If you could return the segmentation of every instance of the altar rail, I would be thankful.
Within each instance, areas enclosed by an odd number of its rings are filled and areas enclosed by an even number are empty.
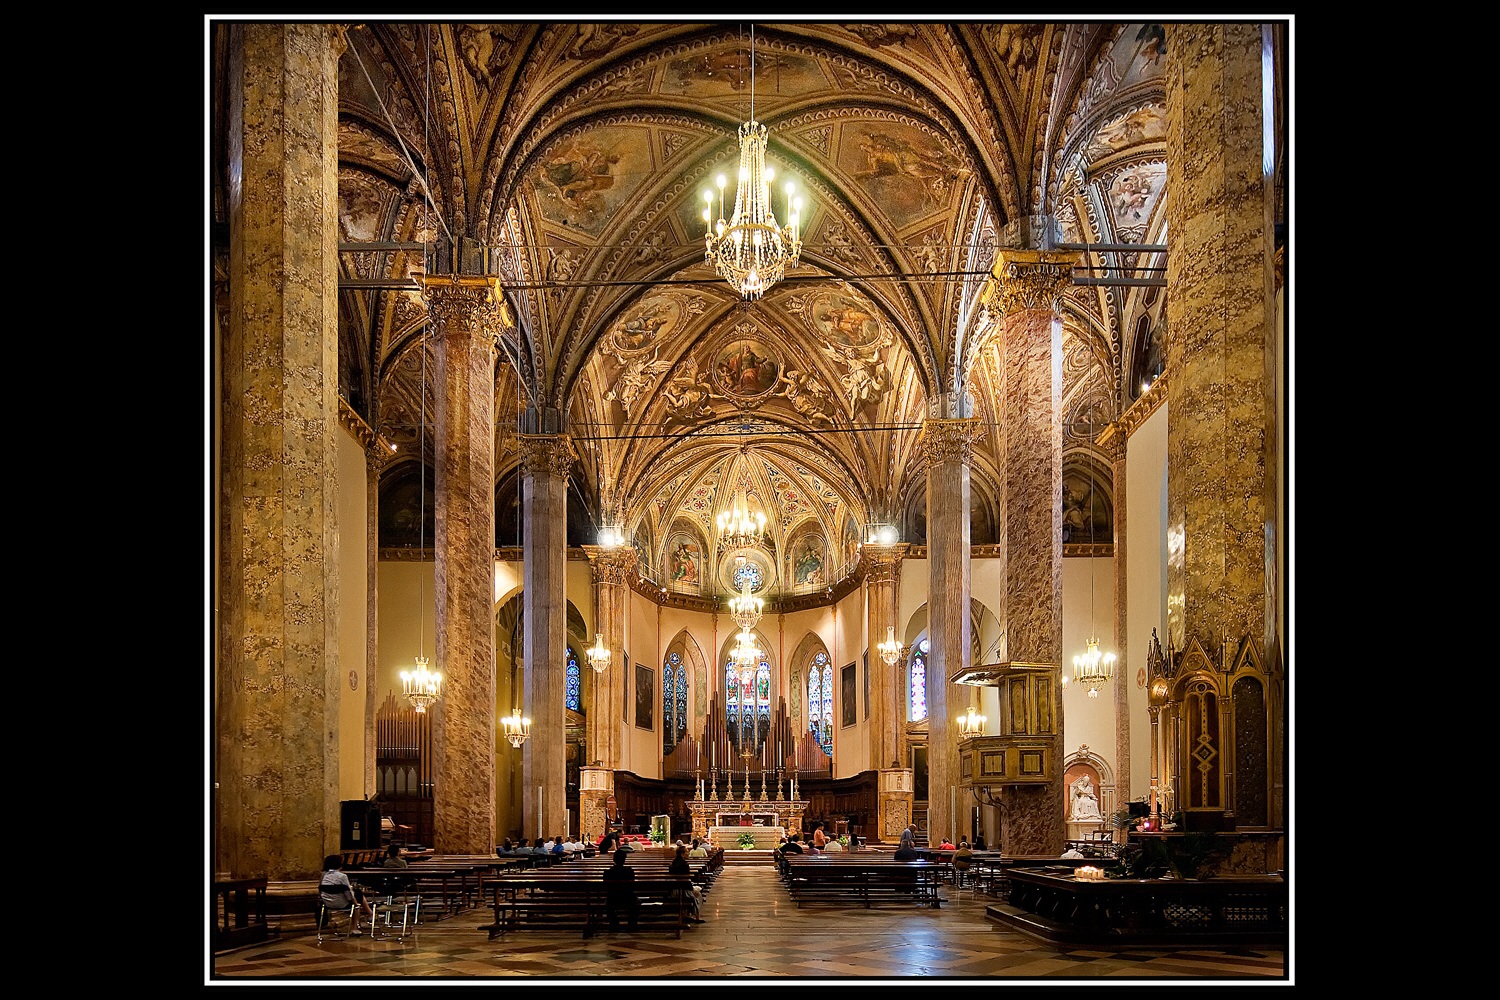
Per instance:
[[[1053,943],[1126,943],[1146,946],[1196,944],[1285,947],[1287,942],[1287,884],[1281,876],[1230,876],[1199,880],[1169,879],[1111,879],[1088,881],[1052,872],[1018,869],[1010,871],[1008,902],[987,906],[987,915],[1029,935]]]

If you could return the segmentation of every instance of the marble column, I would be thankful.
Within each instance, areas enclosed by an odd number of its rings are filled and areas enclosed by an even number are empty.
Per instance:
[[[1132,799],[1129,694],[1135,684],[1135,670],[1131,667],[1128,646],[1128,620],[1126,539],[1127,535],[1126,478],[1126,453],[1128,440],[1123,428],[1113,421],[1100,435],[1098,442],[1111,458],[1113,509],[1113,581],[1114,651],[1117,655],[1115,680],[1111,683],[1115,721],[1114,769],[1117,809]]]
[[[521,439],[523,486],[523,542],[524,556],[523,713],[532,718],[531,737],[523,748],[522,835],[530,838],[554,836],[564,831],[566,816],[566,594],[565,589],[567,480],[576,455],[568,435],[522,434]]]
[[[1051,683],[1036,687],[1040,705],[1051,710],[1038,715],[1036,736],[1052,737],[1047,781],[1003,788],[1002,849],[1012,853],[1061,853],[1066,835],[1062,758],[1063,706],[1061,696],[1062,518],[1061,323],[1056,299],[1069,280],[1078,255],[1043,251],[1001,250],[992,272],[997,283],[994,306],[1002,319],[1000,368],[1005,382],[997,420],[1003,491],[1001,543],[1004,563],[1001,603],[1004,637],[999,661],[1050,667]]]
[[[594,675],[587,724],[587,764],[593,764],[611,772],[621,766],[623,736],[620,723],[625,705],[625,678],[623,658],[624,630],[630,592],[629,581],[635,570],[636,554],[632,547],[605,548],[585,544],[584,549],[591,565],[594,588],[594,626],[610,651],[610,665],[605,671]]]
[[[900,766],[900,733],[905,721],[903,706],[904,686],[897,681],[904,667],[902,661],[886,665],[877,646],[886,640],[887,626],[895,627],[900,642],[900,624],[897,620],[897,589],[901,561],[909,549],[909,544],[883,544],[866,542],[862,549],[866,564],[866,632],[871,678],[869,701],[870,711],[869,731],[871,743],[872,764],[877,770]]]
[[[366,634],[364,682],[365,703],[364,758],[364,790],[366,799],[373,798],[379,790],[376,765],[378,750],[375,720],[378,712],[378,673],[379,633],[378,600],[379,484],[380,474],[391,456],[390,448],[377,440],[366,447],[366,521],[365,525],[366,573]]]
[[[339,659],[337,321],[337,63],[346,39],[333,24],[244,24],[231,27],[228,81],[230,187],[229,301],[221,346],[218,537],[222,544],[216,615],[214,869],[238,877],[264,876],[277,880],[315,878],[328,851],[339,847],[339,698],[348,690]]]
[[[490,854],[495,847],[495,662],[493,612],[494,592],[494,379],[496,334],[509,319],[495,277],[430,275],[422,280],[434,342],[435,452],[435,526],[436,666],[443,678],[441,697],[434,708],[434,846],[439,853]]]
[[[950,696],[950,678],[968,671],[972,658],[972,630],[970,576],[970,466],[973,444],[984,432],[976,418],[929,418],[924,423],[923,440],[927,463],[929,601],[929,648],[927,674],[928,730],[928,839],[957,834],[957,817],[951,816],[950,790],[958,784],[957,738],[949,708],[958,701]]]
[[[1165,79],[1168,112],[1166,214],[1172,249],[1167,262],[1168,477],[1167,482],[1167,644],[1180,652],[1196,641],[1222,670],[1249,641],[1264,650],[1273,630],[1274,561],[1267,565],[1268,511],[1276,509],[1268,461],[1273,461],[1275,384],[1268,360],[1274,358],[1275,276],[1273,157],[1265,148],[1263,104],[1264,36],[1260,23],[1177,23],[1168,28]],[[1219,761],[1228,808],[1233,809],[1232,760]],[[1273,720],[1279,712],[1277,698],[1265,692]],[[1210,805],[1217,796],[1216,788],[1201,795]],[[1228,690],[1220,692],[1227,713]],[[1276,747],[1262,749],[1274,760]]]

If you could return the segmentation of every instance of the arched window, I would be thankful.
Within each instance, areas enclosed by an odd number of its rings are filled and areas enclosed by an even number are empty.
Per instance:
[[[736,591],[743,589],[745,584],[749,583],[749,589],[753,592],[760,590],[764,581],[763,573],[758,565],[748,560],[737,567],[733,575],[733,583]]]
[[[666,658],[663,671],[663,713],[664,753],[671,753],[687,731],[687,673],[679,651],[673,650]]]
[[[726,727],[731,744],[738,750],[749,750],[752,755],[759,754],[770,732],[770,666],[768,660],[762,659],[757,666],[740,668],[732,660],[725,666]]]
[[[809,668],[807,687],[808,729],[814,734],[825,753],[832,755],[833,729],[833,670],[826,653],[820,651],[815,655]]]
[[[573,648],[569,645],[566,649],[566,692],[565,703],[567,708],[577,712],[581,710],[580,694],[581,680],[579,668]]]
[[[926,664],[930,647],[927,639],[923,638],[917,645],[917,649],[912,658],[909,675],[909,717],[911,721],[924,721],[927,717]]]

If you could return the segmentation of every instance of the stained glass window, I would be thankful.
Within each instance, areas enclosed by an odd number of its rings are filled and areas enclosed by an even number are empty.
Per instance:
[[[808,676],[807,697],[809,717],[808,730],[814,734],[826,754],[832,755],[833,722],[832,707],[833,670],[826,653],[820,652],[813,657]]]
[[[930,648],[928,640],[924,638],[917,644],[917,650],[912,659],[910,670],[909,708],[911,721],[921,721],[927,719],[926,666],[927,656]]]
[[[763,574],[761,568],[756,564],[748,560],[736,568],[733,577],[733,583],[736,591],[743,589],[744,582],[748,582],[751,590],[756,591],[760,590],[763,582]]]
[[[569,644],[566,649],[566,690],[565,703],[567,708],[576,711],[581,711],[580,692],[581,678],[576,656],[573,649]]]
[[[770,661],[762,659],[754,670],[740,668],[731,661],[725,668],[726,726],[731,743],[738,749],[749,749],[753,753],[759,753],[770,731]]]
[[[676,702],[674,696],[676,675],[673,669],[673,661],[678,658],[678,654],[674,652],[668,656],[663,672],[662,689],[663,752],[668,755],[674,749],[677,739],[677,728],[674,722],[673,710]]]
[[[677,739],[674,743],[680,740],[686,733],[688,722],[687,698],[688,690],[686,670],[679,654],[674,652],[670,658],[675,669],[676,679],[676,701],[675,724]]]

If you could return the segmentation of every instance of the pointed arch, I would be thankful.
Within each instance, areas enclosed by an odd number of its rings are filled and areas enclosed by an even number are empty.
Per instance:
[[[700,647],[690,632],[684,628],[669,640],[663,655],[661,693],[662,723],[664,754],[669,754],[687,733],[697,733],[707,709],[706,678],[705,662]]]

